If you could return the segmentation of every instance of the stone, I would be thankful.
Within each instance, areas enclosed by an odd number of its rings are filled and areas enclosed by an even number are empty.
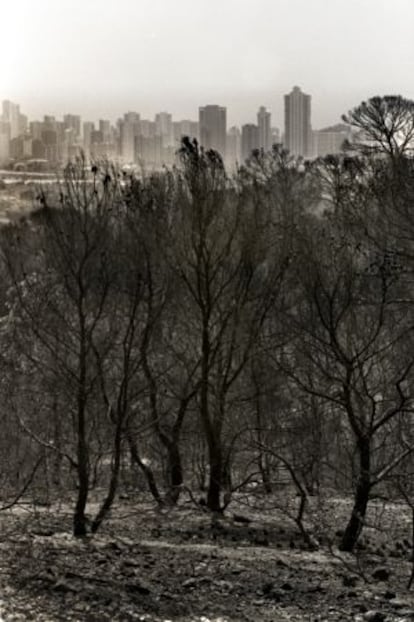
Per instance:
[[[375,570],[372,574],[372,578],[377,581],[388,581],[390,577],[390,573],[388,569],[384,567],[380,567]]]
[[[366,612],[363,617],[364,620],[368,622],[386,622],[386,616],[383,612],[377,611],[372,610],[367,612]]]
[[[387,590],[383,595],[383,596],[386,600],[390,600],[395,598],[396,597],[396,593],[391,590]]]
[[[358,582],[358,578],[354,576],[345,575],[342,580],[342,583],[344,587],[356,587],[356,586]]]

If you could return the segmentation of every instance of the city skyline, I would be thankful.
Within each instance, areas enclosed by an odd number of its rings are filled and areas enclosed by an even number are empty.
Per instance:
[[[144,164],[154,170],[177,163],[177,151],[184,136],[197,140],[206,149],[213,149],[219,152],[228,167],[232,169],[249,158],[256,148],[268,152],[274,143],[282,143],[292,155],[310,159],[340,152],[344,141],[350,138],[350,128],[339,123],[319,130],[312,129],[312,96],[302,92],[300,87],[294,86],[291,92],[284,95],[284,133],[272,123],[272,116],[265,106],[260,106],[256,113],[257,124],[251,123],[229,127],[227,123],[227,107],[217,105],[206,105],[198,107],[198,121],[174,119],[171,113],[164,111],[156,113],[152,120],[142,118],[140,112],[128,110],[114,123],[107,119],[99,119],[98,123],[83,119],[79,114],[67,113],[60,119],[50,115],[43,115],[42,120],[31,120],[23,112],[18,103],[3,99],[0,119],[0,165],[20,168],[62,165],[68,160],[84,152],[87,157],[107,157],[124,164]]]
[[[125,109],[139,110],[143,118],[150,117],[167,106],[174,118],[194,118],[201,103],[227,106],[229,126],[250,123],[260,105],[266,106],[278,127],[283,123],[283,95],[298,83],[305,92],[313,94],[314,128],[332,125],[352,107],[374,95],[399,94],[414,99],[414,85],[411,66],[414,50],[411,28],[414,18],[414,3],[410,0],[330,0],[260,0],[254,4],[249,0],[200,0],[196,3],[185,0],[147,0],[133,1],[62,0],[57,4],[49,0],[22,0],[17,4],[7,3],[2,12],[3,29],[0,39],[0,52],[4,61],[0,79],[0,98],[18,101],[31,119],[47,114],[60,117],[72,110],[87,120],[109,119],[113,122]],[[398,14],[398,29],[390,27]]]

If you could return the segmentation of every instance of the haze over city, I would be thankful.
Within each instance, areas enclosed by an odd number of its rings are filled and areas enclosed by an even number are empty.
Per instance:
[[[0,45],[3,66],[0,79],[0,98],[19,102],[22,110],[32,119],[48,114],[60,116],[70,112],[91,120],[108,117],[113,121],[127,110],[137,110],[144,117],[153,117],[158,110],[168,110],[174,117],[196,119],[199,106],[212,103],[228,107],[228,125],[248,123],[254,119],[259,105],[268,106],[275,126],[283,125],[283,97],[296,83],[312,96],[312,125],[316,128],[337,123],[342,113],[375,94],[399,93],[407,97],[414,97],[413,67],[414,43],[411,30],[414,19],[413,0],[311,0],[220,0],[142,0],[137,1],[60,0],[58,4],[48,0],[22,0],[2,7],[3,30]]]

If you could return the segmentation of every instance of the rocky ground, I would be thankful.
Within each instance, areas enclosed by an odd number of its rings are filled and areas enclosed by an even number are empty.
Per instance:
[[[410,518],[404,507],[397,504],[373,506],[371,514],[372,525],[367,527],[361,546],[355,555],[340,554],[335,545],[335,532],[329,537],[324,522],[339,525],[348,506],[340,501],[325,507],[320,515],[316,506],[312,515],[316,519],[312,529],[320,544],[318,549],[310,551],[285,511],[265,506],[233,504],[224,520],[212,522],[208,514],[190,504],[184,503],[174,510],[159,512],[144,498],[121,501],[98,536],[79,541],[70,535],[71,520],[68,506],[43,508],[25,505],[0,514],[0,619],[4,621],[78,622],[129,621],[164,622],[310,621],[392,622],[414,620],[414,595],[407,588],[411,570]]]

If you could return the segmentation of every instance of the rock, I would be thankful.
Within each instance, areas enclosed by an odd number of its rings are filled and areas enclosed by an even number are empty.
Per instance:
[[[388,569],[384,567],[380,567],[382,568],[377,568],[372,574],[372,578],[377,581],[388,581],[390,576],[390,573]]]
[[[137,582],[130,582],[125,585],[125,587],[128,592],[132,592],[137,593],[144,595],[148,595],[152,592],[151,591],[147,586],[141,583]]]
[[[265,596],[266,595],[273,591],[275,587],[274,583],[272,582],[267,582],[263,584],[262,588],[262,592]]]
[[[34,529],[30,532],[35,536],[46,537],[50,537],[54,535],[55,531],[51,529],[45,528],[37,528],[39,529]]]
[[[57,592],[64,592],[62,593],[69,592],[75,592],[77,591],[73,586],[66,582],[62,579],[63,580],[58,580],[52,587],[51,589]]]
[[[366,612],[362,618],[368,622],[386,622],[386,616],[383,612],[377,611],[372,610],[367,612]]]
[[[220,579],[222,580],[212,581],[212,586],[216,587],[223,591],[227,591],[228,592],[232,590],[233,586],[234,585],[230,582],[225,580]]]
[[[394,598],[392,604],[394,609],[405,609],[409,608],[409,605],[406,600]]]
[[[259,535],[254,539],[253,544],[257,546],[269,546],[269,541],[267,537],[263,535]]]
[[[406,608],[401,608],[398,613],[400,613],[398,614],[405,617],[400,620],[407,620],[407,622],[414,619],[414,609],[413,609],[409,607],[404,607]]]
[[[281,593],[277,590],[272,582],[268,582],[263,585],[262,592],[264,596],[268,599],[271,599],[279,603],[282,598],[282,597]]]
[[[345,575],[342,580],[342,583],[344,587],[356,587],[357,583],[358,583],[358,578],[355,576],[351,576]]]
[[[242,515],[234,514],[233,515],[233,521],[237,523],[245,524],[249,524],[251,523],[251,519],[248,517]]]
[[[390,600],[395,598],[396,597],[396,593],[390,590],[388,590],[383,594],[383,598],[387,600]]]

